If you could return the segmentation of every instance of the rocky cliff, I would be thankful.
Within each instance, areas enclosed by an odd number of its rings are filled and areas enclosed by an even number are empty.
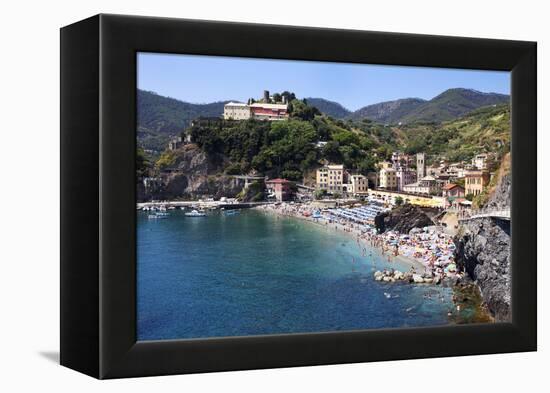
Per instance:
[[[219,198],[223,196],[228,197],[236,197],[243,188],[242,182],[230,176],[224,175],[220,168],[220,164],[209,160],[207,156],[200,148],[193,144],[189,144],[182,147],[174,152],[170,159],[170,163],[165,170],[161,172],[162,184],[159,188],[149,193],[144,193],[142,198],[143,200],[152,199],[184,199],[206,197],[210,197]]]
[[[394,230],[403,233],[409,233],[410,230],[414,228],[421,228],[434,225],[434,223],[426,213],[417,207],[406,203],[405,205],[395,208],[389,212],[379,214],[375,219],[375,225],[379,233],[382,233],[390,230]]]
[[[492,218],[481,218],[471,220],[462,225],[458,234],[455,238],[456,249],[455,256],[458,266],[467,272],[470,277],[476,282],[480,289],[484,302],[497,321],[510,321],[511,284],[510,279],[510,221]],[[511,178],[510,173],[500,176],[494,191],[485,207],[502,208],[508,208],[510,204]]]

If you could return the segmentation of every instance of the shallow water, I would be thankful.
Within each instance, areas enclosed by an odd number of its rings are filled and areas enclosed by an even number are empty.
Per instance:
[[[139,340],[172,339],[368,329],[379,328],[433,326],[450,323],[447,314],[452,306],[452,289],[435,286],[376,282],[373,278],[373,271],[391,267],[404,271],[411,267],[404,262],[388,263],[386,259],[367,246],[366,256],[362,256],[361,248],[352,237],[329,228],[293,218],[283,218],[253,210],[243,210],[240,214],[228,217],[216,211],[203,218],[185,217],[182,211],[173,211],[167,219],[149,220],[146,213],[138,212],[137,240],[137,334]]]

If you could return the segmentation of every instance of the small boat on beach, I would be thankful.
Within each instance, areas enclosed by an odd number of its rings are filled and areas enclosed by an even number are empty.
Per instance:
[[[225,210],[224,213],[225,216],[230,216],[240,214],[240,210],[236,209],[231,209],[233,210]]]
[[[185,216],[190,217],[205,217],[206,215],[206,213],[198,211],[199,210],[193,210],[190,212],[185,213]]]

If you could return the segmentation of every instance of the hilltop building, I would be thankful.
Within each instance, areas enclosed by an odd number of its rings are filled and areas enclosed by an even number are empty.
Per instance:
[[[267,120],[271,121],[276,120],[283,120],[287,119],[289,115],[287,111],[289,105],[283,104],[259,103],[254,103],[250,105],[251,113],[251,117],[260,120]]]
[[[482,170],[470,170],[465,172],[465,191],[466,195],[471,195],[476,196],[482,193],[485,188],[489,184],[490,180],[490,175],[488,171]]]
[[[287,119],[289,115],[287,111],[289,105],[283,104],[257,103],[247,104],[234,102],[230,102],[224,105],[224,113],[223,115],[225,120],[246,120],[252,118],[260,120],[268,120],[270,121]]]
[[[233,120],[248,120],[251,116],[251,110],[249,105],[243,103],[235,102],[230,102],[224,105],[224,119],[228,120],[232,119]]]
[[[171,150],[176,150],[184,144],[183,138],[181,136],[177,136],[170,140],[168,144],[168,149]]]
[[[269,95],[269,91],[264,91],[262,102],[254,102],[250,99],[248,104],[237,102],[230,102],[224,105],[224,111],[223,116],[225,120],[246,120],[251,118],[261,120],[275,121],[276,120],[283,120],[288,118],[288,106],[284,97],[283,102],[273,103],[273,99]]]

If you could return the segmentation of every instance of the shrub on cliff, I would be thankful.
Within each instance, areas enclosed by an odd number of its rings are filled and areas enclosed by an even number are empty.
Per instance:
[[[239,193],[237,197],[240,201],[245,202],[257,202],[265,200],[265,184],[261,181],[255,181],[251,182],[247,188],[243,188],[241,192]]]

